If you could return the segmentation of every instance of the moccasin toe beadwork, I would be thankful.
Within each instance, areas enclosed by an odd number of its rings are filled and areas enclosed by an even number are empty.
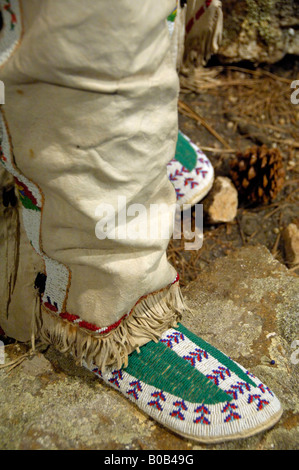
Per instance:
[[[200,202],[208,193],[212,187],[214,180],[214,170],[210,161],[204,153],[185,135],[179,131],[175,158],[171,160],[167,166],[168,177],[174,186],[176,193],[177,203],[182,209],[184,204],[189,204],[193,205]]]
[[[213,443],[247,437],[272,427],[278,420],[282,413],[280,402],[269,388],[240,365],[180,324],[177,329],[170,329],[165,332],[158,343],[150,342],[130,355],[128,367],[120,370],[110,369],[102,372],[95,368],[91,369],[107,383],[121,392],[142,410],[166,427],[182,436],[204,443]]]

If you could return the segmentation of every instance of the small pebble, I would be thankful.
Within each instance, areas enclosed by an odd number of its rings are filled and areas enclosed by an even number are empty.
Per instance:
[[[228,98],[229,100],[232,104],[236,104],[238,100],[238,97],[230,95]]]

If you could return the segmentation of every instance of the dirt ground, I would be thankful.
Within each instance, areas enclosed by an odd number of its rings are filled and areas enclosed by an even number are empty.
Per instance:
[[[242,246],[261,244],[267,247],[280,262],[286,264],[282,232],[290,223],[299,221],[299,106],[291,103],[291,83],[299,77],[299,58],[287,57],[280,63],[255,69],[251,65],[226,66],[214,65],[193,71],[183,70],[181,74],[181,88],[179,110],[179,128],[186,134],[204,151],[211,161],[215,170],[215,176],[230,176],[229,163],[237,150],[243,151],[248,147],[265,144],[269,147],[277,147],[282,153],[286,175],[284,186],[274,201],[266,205],[251,206],[247,201],[240,200],[236,219],[232,222],[210,226],[204,218],[204,237],[202,249],[195,251],[184,251],[184,239],[171,241],[168,252],[169,259],[179,272],[183,286],[194,280],[202,269],[215,259],[224,256]],[[299,275],[299,266],[292,266],[292,270]]]

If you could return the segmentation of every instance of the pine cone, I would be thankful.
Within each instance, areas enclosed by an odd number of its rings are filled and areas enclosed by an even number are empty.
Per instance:
[[[249,148],[243,153],[238,151],[235,158],[230,164],[230,175],[239,193],[239,195],[251,203],[261,203],[266,204],[274,200],[282,188],[285,177],[285,173],[283,166],[282,156],[279,150],[275,148],[268,148],[265,144],[260,147],[254,146]]]

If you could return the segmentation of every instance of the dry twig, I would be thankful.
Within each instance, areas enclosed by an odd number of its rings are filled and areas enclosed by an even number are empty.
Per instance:
[[[228,149],[230,149],[230,147],[228,143],[221,137],[215,129],[213,129],[211,125],[205,120],[200,116],[185,103],[180,100],[179,99],[178,105],[179,111],[203,125],[214,137]]]

